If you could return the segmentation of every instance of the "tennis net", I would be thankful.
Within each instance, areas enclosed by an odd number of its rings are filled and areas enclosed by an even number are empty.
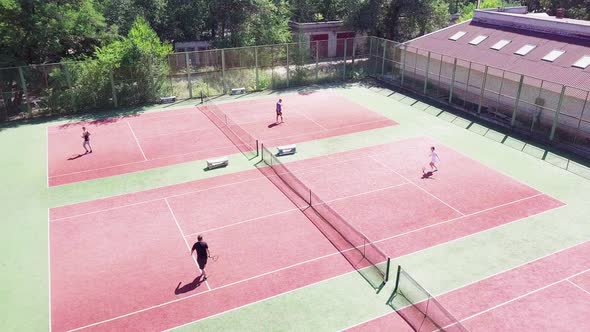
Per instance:
[[[327,204],[322,200],[284,165],[280,162],[278,158],[262,144],[261,153],[264,164],[268,166],[262,172],[297,206],[301,209],[304,214],[361,275],[376,289],[380,288],[387,282],[390,262],[389,258],[371,241],[361,232],[349,223]]]
[[[210,97],[203,93],[202,96],[202,104],[204,105],[198,107],[225,135],[245,156],[250,157],[258,156],[258,141],[226,114],[221,109]]]
[[[430,332],[435,331],[464,332],[468,331],[451,313],[442,306],[438,300],[433,296],[403,269],[398,265],[396,283],[395,288],[388,300],[388,304],[393,307],[400,316],[416,331]]]

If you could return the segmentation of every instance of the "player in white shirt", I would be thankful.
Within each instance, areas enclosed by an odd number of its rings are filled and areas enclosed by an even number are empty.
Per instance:
[[[431,155],[430,153],[431,160],[429,164],[431,168],[432,171],[438,171],[438,168],[436,167],[436,163],[440,163],[440,159],[435,151],[435,147],[433,145],[431,148]]]

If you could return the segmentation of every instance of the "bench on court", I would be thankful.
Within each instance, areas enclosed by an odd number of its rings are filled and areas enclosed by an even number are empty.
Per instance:
[[[176,96],[167,96],[163,97],[160,97],[160,103],[174,103],[176,100]]]
[[[207,169],[211,169],[228,166],[229,162],[228,157],[222,157],[218,158],[212,159],[207,159]]]
[[[278,156],[285,155],[293,154],[296,153],[296,144],[290,144],[292,145],[278,146],[277,148],[278,152],[277,153]]]
[[[245,94],[246,90],[245,87],[240,87],[236,88],[232,88],[231,91],[231,95],[234,95]]]

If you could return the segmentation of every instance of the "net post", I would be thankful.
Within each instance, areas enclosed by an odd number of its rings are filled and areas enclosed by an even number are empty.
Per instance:
[[[390,257],[387,257],[386,269],[385,276],[385,282],[386,284],[389,280],[389,274],[391,261]]]
[[[256,156],[259,156],[260,154],[259,145],[259,141],[260,140],[256,139]]]
[[[387,301],[386,304],[391,306],[391,304],[398,292],[399,280],[401,278],[399,278],[401,271],[401,265],[398,265],[396,277],[395,287]]]
[[[393,294],[397,294],[399,285],[401,270],[401,265],[398,265],[396,276],[396,280],[394,289]]]
[[[262,142],[261,147],[261,158],[264,162],[264,145]]]
[[[204,99],[203,92],[201,89],[200,94],[200,103],[202,104],[204,103]]]
[[[309,206],[312,207],[312,192],[310,188],[309,193]]]

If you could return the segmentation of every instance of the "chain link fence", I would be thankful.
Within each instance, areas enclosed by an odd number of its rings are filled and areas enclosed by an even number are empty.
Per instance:
[[[474,62],[448,56],[375,37],[358,37],[354,38],[210,50],[169,54],[166,63],[155,61],[129,67],[105,68],[92,61],[37,65],[0,69],[0,122],[45,114],[65,114],[132,106],[158,102],[160,97],[175,96],[179,99],[198,98],[202,92],[210,96],[228,93],[234,88],[243,88],[247,91],[284,88],[345,81],[373,77],[457,107],[525,134],[535,136],[552,143],[565,143],[585,151],[590,150],[590,91],[535,78]]]
[[[114,68],[105,68],[91,60],[82,62],[69,62],[0,69],[0,122],[47,114],[65,114],[110,109],[158,102],[160,97],[175,96],[179,99],[197,98],[202,92],[210,96],[229,93],[232,88],[244,88],[248,91],[284,88],[364,78],[368,76],[369,53],[368,49],[369,37],[356,38],[222,49],[177,53],[170,54],[164,64],[158,61]]]
[[[494,122],[526,136],[533,136],[552,144],[564,144],[572,151],[586,156],[590,155],[590,91],[528,76],[474,62],[448,56],[371,36],[370,45],[371,76],[447,104],[453,105],[474,115]]]

